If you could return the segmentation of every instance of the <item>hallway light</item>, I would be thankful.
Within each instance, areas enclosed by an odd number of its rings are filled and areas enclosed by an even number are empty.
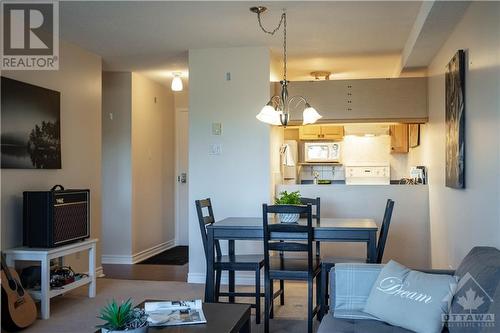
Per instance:
[[[174,91],[182,91],[183,89],[183,85],[181,77],[181,73],[177,72],[173,73],[174,76],[171,84],[171,90]]]

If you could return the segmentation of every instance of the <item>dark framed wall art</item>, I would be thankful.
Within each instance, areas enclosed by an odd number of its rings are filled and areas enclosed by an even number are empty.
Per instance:
[[[61,169],[60,108],[60,92],[33,85],[1,76],[1,167],[5,169]]]
[[[459,189],[465,188],[465,51],[459,50],[447,65],[445,76],[445,115],[446,137],[446,186]]]

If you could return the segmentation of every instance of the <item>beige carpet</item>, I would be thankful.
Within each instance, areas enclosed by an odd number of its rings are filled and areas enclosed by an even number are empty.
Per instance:
[[[199,284],[188,284],[183,282],[98,279],[97,286],[97,296],[93,299],[86,298],[86,288],[84,287],[57,298],[51,299],[51,317],[47,320],[37,320],[35,324],[22,332],[31,333],[86,333],[96,331],[95,326],[101,322],[96,318],[99,308],[106,304],[107,300],[113,299],[120,300],[131,298],[138,303],[146,299],[186,299],[203,298],[204,286]],[[307,331],[306,321],[307,313],[305,304],[307,292],[304,283],[288,282],[285,288],[285,306],[276,305],[275,314],[275,319],[271,320],[271,332],[282,333],[301,333]],[[256,325],[253,317],[252,332],[263,332],[263,324]],[[314,319],[316,328],[319,323]]]

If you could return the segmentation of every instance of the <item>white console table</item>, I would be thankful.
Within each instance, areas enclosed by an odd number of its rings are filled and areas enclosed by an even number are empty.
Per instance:
[[[90,298],[95,297],[96,291],[96,278],[95,274],[96,266],[96,244],[99,239],[90,239],[55,248],[36,248],[22,247],[11,249],[4,251],[8,266],[15,267],[15,261],[39,261],[41,268],[41,287],[40,291],[36,290],[27,290],[33,298],[41,302],[41,319],[48,319],[50,315],[50,298],[63,294],[73,289],[89,284],[88,294]],[[89,263],[88,276],[80,279],[61,288],[55,289],[50,289],[50,260],[59,258],[82,251],[88,251],[88,257]]]

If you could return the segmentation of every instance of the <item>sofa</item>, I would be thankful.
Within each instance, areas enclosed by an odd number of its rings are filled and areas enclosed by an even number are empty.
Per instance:
[[[492,316],[486,317],[489,321],[477,323],[465,323],[458,319],[453,324],[451,319],[449,325],[444,327],[443,332],[456,333],[487,333],[500,332],[500,251],[493,247],[475,247],[468,253],[459,266],[456,271],[438,270],[427,270],[422,272],[437,274],[449,274],[457,276],[460,280],[458,284],[459,288],[452,300],[450,307],[450,318],[464,318],[456,315],[464,311],[463,302],[458,296],[461,286],[468,290],[473,282],[478,287],[472,287],[482,293],[481,306],[477,312],[492,314],[496,320],[491,321]],[[335,266],[330,272],[330,311],[323,317],[319,327],[317,333],[399,333],[413,332],[406,329],[388,324],[382,321],[371,319],[350,318],[339,310],[336,317],[335,300],[336,294],[345,295],[346,290],[336,290],[335,281]],[[377,266],[383,267],[383,265],[372,265],[372,267]]]

